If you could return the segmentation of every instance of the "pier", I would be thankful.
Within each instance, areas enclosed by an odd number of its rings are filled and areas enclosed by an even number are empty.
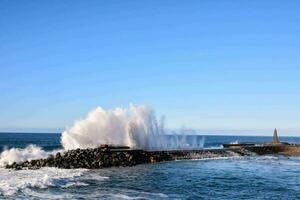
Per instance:
[[[123,149],[105,150],[104,152],[101,148],[87,149],[79,149],[67,151],[63,153],[58,153],[45,159],[42,159],[27,161],[20,163],[15,163],[6,166],[6,168],[13,169],[37,169],[43,167],[54,167],[70,169],[78,168],[95,169],[111,167],[130,166],[134,166],[139,164],[154,163],[158,162],[179,160],[196,159],[203,159],[216,158],[240,156],[249,156],[272,155],[280,155],[291,156],[300,155],[300,145],[265,145],[263,146],[247,146],[231,148],[215,149],[184,150],[158,151],[133,150]]]
[[[289,156],[300,156],[300,144],[295,144],[281,143],[278,138],[276,128],[274,134],[273,141],[264,143],[252,143],[230,144],[223,144],[224,148],[216,149],[179,150],[161,150],[151,151],[135,149],[130,149],[129,147],[119,146],[110,146],[106,144],[102,145],[97,148],[79,149],[71,150],[56,154],[44,159],[32,160],[19,163],[14,163],[6,165],[6,168],[11,169],[38,169],[42,167],[53,167],[69,169],[80,168],[93,169],[97,169],[111,167],[123,167],[134,166],[140,164],[152,163],[177,160],[200,159],[223,158],[227,157],[244,156],[278,155]]]

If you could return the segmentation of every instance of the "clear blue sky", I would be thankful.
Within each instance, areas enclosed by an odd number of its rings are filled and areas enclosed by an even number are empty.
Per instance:
[[[253,0],[237,1],[202,1],[196,0],[180,1],[172,0],[102,1],[50,0],[46,1],[0,0],[0,130],[56,130],[72,124],[74,120],[84,117],[86,113],[97,106],[112,108],[119,106],[127,106],[131,103],[149,105],[155,108],[158,115],[165,114],[168,127],[174,128],[183,126],[202,129],[243,129],[252,130],[277,128],[286,129],[300,129],[300,1]]]

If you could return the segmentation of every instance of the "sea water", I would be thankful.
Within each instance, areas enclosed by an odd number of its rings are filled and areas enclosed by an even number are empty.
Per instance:
[[[0,199],[300,199],[300,157],[266,156],[260,157],[238,157],[221,159],[196,160],[165,162],[161,163],[140,165],[132,167],[126,167],[102,169],[97,170],[44,168],[37,170],[24,170],[16,171],[0,168]],[[1,151],[6,148],[15,147],[24,148],[30,144],[34,144],[43,148],[46,152],[61,148],[60,139],[61,134],[40,134],[18,133],[0,133],[0,145]],[[187,136],[187,140],[193,141],[197,137],[200,142],[205,138],[204,148],[220,148],[223,143],[247,142],[257,142],[270,141],[271,137],[222,136],[200,136]],[[292,137],[281,138],[282,141],[300,143],[300,138]]]

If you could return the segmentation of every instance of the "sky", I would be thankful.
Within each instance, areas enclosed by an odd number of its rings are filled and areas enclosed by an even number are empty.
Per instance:
[[[104,1],[50,0],[46,1],[0,0],[0,131],[59,131],[72,124],[76,120],[85,117],[88,112],[98,106],[109,110],[119,106],[126,107],[130,104],[138,105],[143,104],[153,107],[158,115],[166,115],[166,126],[170,128],[186,127],[201,130],[246,130],[253,131],[270,130],[276,127],[293,135],[300,135],[300,1],[259,0],[231,1],[190,0],[186,1],[168,0]]]

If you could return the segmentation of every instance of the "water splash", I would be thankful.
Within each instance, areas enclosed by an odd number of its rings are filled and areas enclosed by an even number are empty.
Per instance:
[[[87,117],[74,123],[72,127],[66,129],[62,134],[61,139],[61,143],[64,149],[59,151],[82,148],[95,148],[102,144],[107,144],[119,146],[128,146],[133,149],[155,150],[178,149],[198,149],[203,147],[204,145],[205,138],[199,139],[195,134],[194,136],[188,135],[188,131],[183,129],[178,132],[173,132],[167,135],[164,126],[165,117],[163,117],[158,121],[153,109],[144,105],[138,106],[131,105],[129,108],[117,108],[110,110],[105,110],[99,107],[89,113]],[[24,149],[15,148],[4,150],[0,155],[0,167],[15,162],[20,162],[28,160],[44,158],[60,150],[51,152],[45,151],[40,147],[34,145],[30,145]]]
[[[36,159],[43,158],[49,156],[50,152],[45,152],[47,151],[42,150],[42,148],[35,145],[30,145],[24,149],[16,148],[7,149],[3,151],[0,155],[0,167],[2,167],[6,165],[7,164],[11,164],[14,162],[23,162],[23,161]]]
[[[139,106],[134,106],[132,105],[128,108],[118,108],[111,110],[105,110],[99,107],[89,113],[85,119],[76,122],[72,127],[65,130],[62,135],[61,142],[65,150],[66,149],[86,148],[93,147],[97,147],[102,144],[128,146],[134,149],[156,150],[159,149],[171,149],[196,148],[203,147],[204,140],[200,141],[196,141],[197,136],[193,142],[187,141],[186,135],[183,130],[179,133],[172,133],[171,137],[165,134],[164,123],[165,120],[163,116],[159,122],[153,109],[143,105]]]
[[[65,150],[66,149],[97,147],[101,144],[106,144],[128,146],[132,148],[141,148],[146,149],[155,148],[161,146],[161,141],[154,136],[164,135],[163,122],[159,124],[154,114],[153,109],[145,106],[131,106],[128,108],[118,108],[111,110],[105,110],[99,107],[89,113],[86,119],[75,122],[74,126],[65,130],[62,135],[61,142]]]

